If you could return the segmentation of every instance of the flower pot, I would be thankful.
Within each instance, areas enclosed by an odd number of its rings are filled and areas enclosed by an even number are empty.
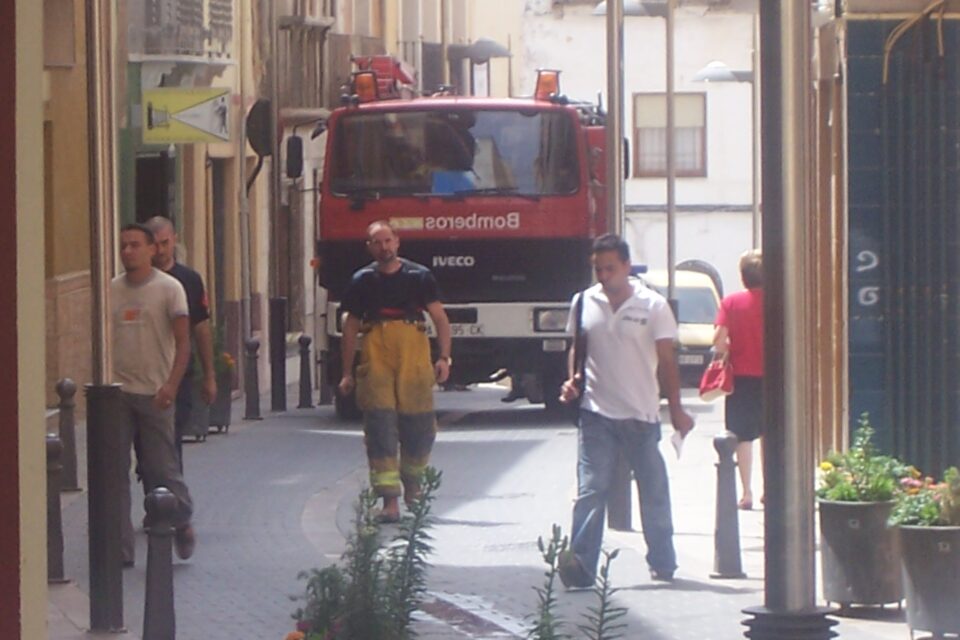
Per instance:
[[[189,411],[188,416],[184,422],[181,429],[181,436],[192,437],[199,442],[205,440],[209,429],[209,408],[203,398],[202,387],[202,383],[198,380],[192,380],[190,386]]]
[[[935,634],[960,634],[960,607],[957,602],[960,591],[960,526],[929,527],[901,525],[900,530],[902,549],[902,565],[906,599],[907,623],[911,630],[929,631]]]
[[[823,592],[826,601],[843,605],[878,605],[901,602],[903,591],[901,574],[899,533],[896,527],[888,527],[887,522],[895,502],[843,502],[819,500],[820,544]]]
[[[215,400],[209,407],[208,425],[217,429],[217,432],[228,431],[231,423],[232,393],[232,371],[218,374],[217,379],[217,395]]]

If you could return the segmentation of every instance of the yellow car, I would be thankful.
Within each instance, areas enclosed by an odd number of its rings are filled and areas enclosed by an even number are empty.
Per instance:
[[[677,301],[679,342],[678,361],[682,387],[698,387],[703,372],[712,357],[711,352],[714,333],[714,325],[721,298],[713,278],[703,272],[683,269],[676,269],[675,274],[675,297]],[[668,276],[666,270],[651,270],[637,276],[653,289],[667,298]]]

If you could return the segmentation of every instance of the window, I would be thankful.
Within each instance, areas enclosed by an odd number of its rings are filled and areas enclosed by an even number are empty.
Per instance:
[[[634,177],[666,177],[666,96],[662,93],[634,95]],[[706,176],[706,109],[704,93],[675,93],[674,98],[674,145],[677,176],[696,177]]]
[[[332,132],[334,153],[331,188],[339,195],[373,193],[390,195],[435,194],[452,197],[468,192],[495,197],[521,195],[533,196],[574,194],[580,189],[576,131],[571,117],[566,113],[549,110],[437,110],[358,113],[342,117]]]

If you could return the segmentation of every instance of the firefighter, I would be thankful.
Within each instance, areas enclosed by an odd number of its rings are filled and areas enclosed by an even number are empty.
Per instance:
[[[451,364],[451,334],[448,318],[439,297],[436,281],[428,268],[397,256],[400,242],[395,229],[386,221],[376,221],[367,228],[367,248],[375,261],[355,273],[343,297],[342,377],[337,390],[345,396],[356,390],[357,404],[363,412],[365,441],[372,487],[384,503],[378,518],[383,522],[397,522],[399,518],[399,496],[403,496],[408,507],[420,494],[420,481],[427,464],[436,433],[436,420],[433,408],[433,385],[447,381]],[[429,314],[437,333],[439,352],[433,365],[424,313]],[[353,369],[358,334],[362,334],[359,363],[354,374]]]

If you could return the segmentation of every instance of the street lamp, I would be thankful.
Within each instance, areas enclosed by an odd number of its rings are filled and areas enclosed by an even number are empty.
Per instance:
[[[751,223],[752,247],[756,249],[760,247],[760,227],[761,215],[760,192],[760,131],[758,78],[757,74],[758,68],[757,61],[756,28],[754,28],[753,64],[751,70],[734,70],[721,61],[712,61],[693,76],[693,81],[697,82],[718,83],[749,83],[751,87],[752,148],[752,194],[751,198],[752,212]]]
[[[665,19],[665,50],[666,154],[666,194],[668,299],[675,314],[677,313],[675,291],[676,233],[676,215],[675,194],[676,172],[675,148],[674,51],[674,17],[676,0],[614,0],[615,9],[607,16],[607,4],[605,0],[594,7],[593,15],[606,15],[608,30],[608,79],[616,69],[617,81],[622,88],[622,19],[617,26],[619,30],[617,43],[621,44],[619,60],[612,60],[611,45],[614,20],[618,12],[622,15],[660,17]],[[615,94],[611,90],[607,98],[612,108],[615,100],[622,120],[622,93]],[[611,144],[608,124],[608,153]],[[613,148],[620,149],[618,137]],[[609,86],[613,88],[613,80],[608,80]]]

